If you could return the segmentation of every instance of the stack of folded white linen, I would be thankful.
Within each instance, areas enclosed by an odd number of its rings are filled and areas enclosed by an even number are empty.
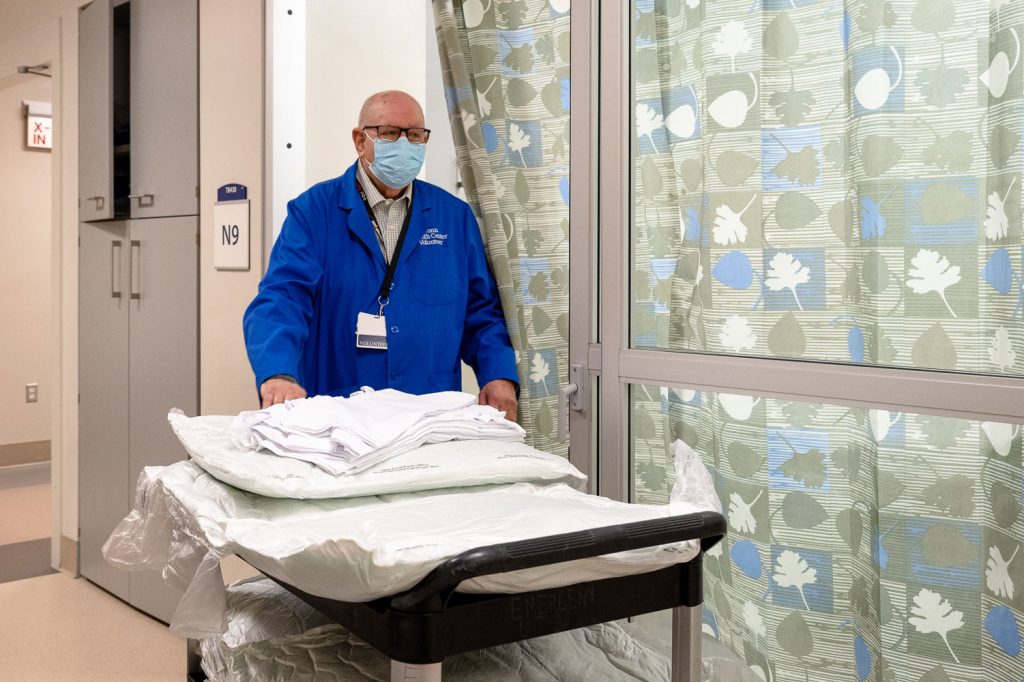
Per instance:
[[[415,395],[391,389],[376,390],[365,388],[347,398],[322,396],[285,402],[257,411],[242,412],[234,421],[231,428],[232,438],[238,446],[250,449],[265,449],[278,455],[310,462],[335,475],[355,474],[393,457],[413,450],[424,444],[461,440],[484,440],[523,441],[526,433],[519,425],[506,419],[504,413],[485,405],[477,405],[475,395],[452,391]]]

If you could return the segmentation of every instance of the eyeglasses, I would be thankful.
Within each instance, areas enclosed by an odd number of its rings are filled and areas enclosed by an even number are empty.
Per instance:
[[[413,128],[403,128],[391,125],[375,125],[373,126],[364,126],[361,130],[373,130],[380,139],[387,141],[397,141],[402,134],[404,133],[409,142],[415,144],[425,144],[429,139],[430,133],[430,129],[417,127]]]

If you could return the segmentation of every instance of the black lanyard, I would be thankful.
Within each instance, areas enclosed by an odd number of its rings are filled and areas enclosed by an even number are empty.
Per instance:
[[[375,216],[360,182],[356,179],[356,186],[375,232],[383,246],[382,250],[387,266],[384,279],[379,290],[377,301],[381,311],[389,303],[389,295],[393,279],[399,258],[408,230],[412,213],[412,201],[410,200],[405,218],[392,257],[388,259],[384,234],[377,222]]]

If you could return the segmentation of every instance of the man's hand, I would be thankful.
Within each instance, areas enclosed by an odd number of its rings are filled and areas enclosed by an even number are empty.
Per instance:
[[[266,408],[274,404],[282,403],[288,400],[305,398],[307,394],[305,390],[297,383],[286,379],[276,378],[271,378],[263,382],[260,388],[260,394],[262,403],[261,407]]]
[[[498,410],[506,412],[506,418],[516,422],[517,413],[516,385],[511,381],[504,379],[497,379],[485,384],[479,395],[479,404],[491,406]]]

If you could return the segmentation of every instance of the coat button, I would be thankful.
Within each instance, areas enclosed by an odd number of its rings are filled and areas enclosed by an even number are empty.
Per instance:
[[[398,380],[400,376],[398,372],[394,370],[391,374],[391,379],[394,380]]]
[[[397,325],[393,325],[389,328],[391,332],[396,334],[399,333],[399,328]]]

